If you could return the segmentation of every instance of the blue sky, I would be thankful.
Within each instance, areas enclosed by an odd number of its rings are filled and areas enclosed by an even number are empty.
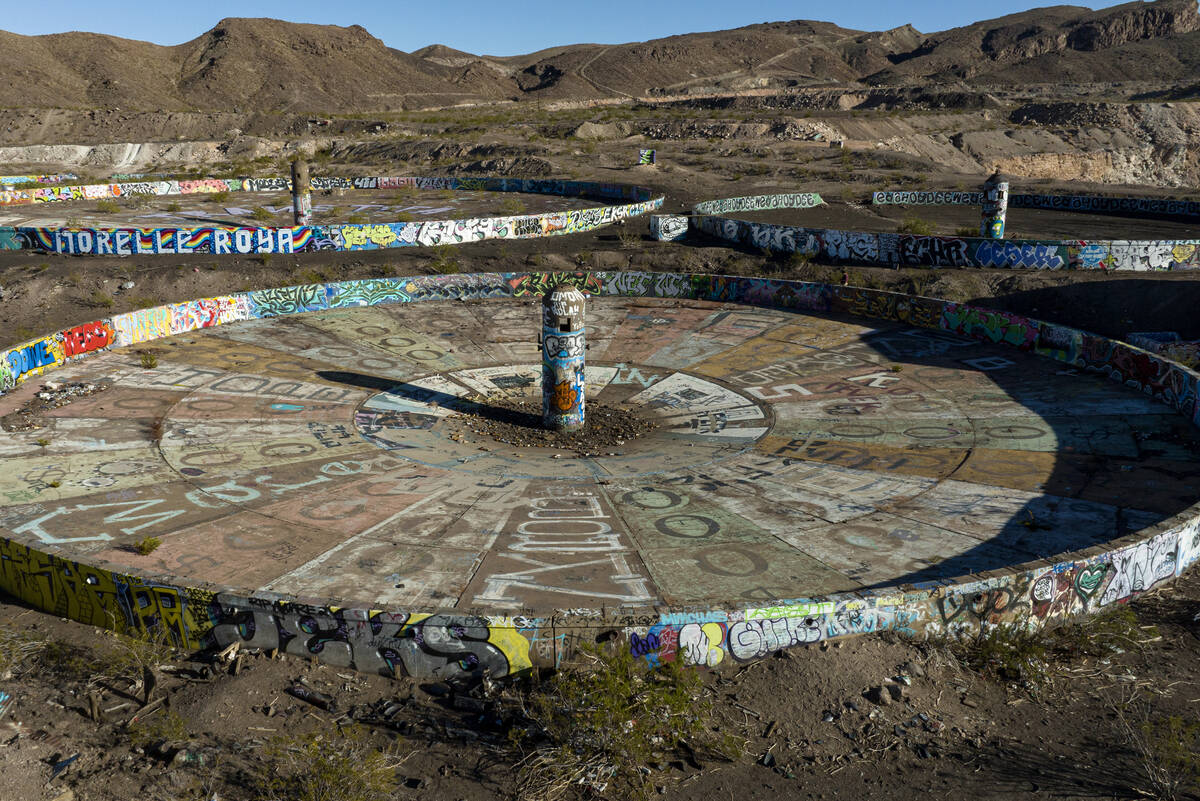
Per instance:
[[[521,3],[475,0],[452,2],[388,2],[384,0],[342,0],[338,2],[255,0],[156,1],[48,0],[35,4],[24,0],[0,0],[0,29],[31,36],[75,30],[102,33],[173,46],[197,37],[224,17],[270,17],[297,22],[362,26],[391,47],[409,52],[435,42],[477,54],[508,55],[531,52],[551,46],[587,42],[612,44],[693,32],[725,29],[761,22],[800,19],[829,21],[851,29],[880,30],[910,23],[923,32],[931,32],[1028,9],[1033,2],[964,3],[959,0],[846,0],[824,3],[777,0],[655,0],[566,3]],[[1092,8],[1117,4],[1101,3]]]

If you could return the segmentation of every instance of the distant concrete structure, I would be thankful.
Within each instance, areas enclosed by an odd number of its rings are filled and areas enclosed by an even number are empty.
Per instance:
[[[291,165],[292,193],[294,217],[294,225],[299,226],[307,226],[311,223],[312,209],[309,173],[307,163],[298,157]]]
[[[119,227],[69,227],[30,225],[0,225],[0,250],[29,250],[77,255],[222,254],[294,253],[317,250],[368,250],[479,241],[485,239],[524,239],[580,233],[621,222],[660,208],[665,198],[647,187],[576,181],[490,177],[404,176],[305,177],[305,164],[294,167],[293,202],[297,208],[294,223],[276,228],[237,221],[194,227],[130,228],[127,222]],[[389,190],[404,187],[450,191],[524,192],[541,195],[559,195],[605,202],[603,208],[580,209],[569,215],[566,209],[521,215],[375,223],[368,229],[356,223],[317,225],[311,221],[311,189],[329,193],[363,189]],[[196,180],[161,180],[79,185],[51,185],[0,191],[0,208],[77,200],[91,201],[136,194],[152,196],[233,192],[278,192],[288,188],[288,177],[277,176],[253,178],[233,177]]]
[[[980,236],[984,238],[1003,239],[1008,204],[1009,184],[1009,179],[997,171],[985,181],[983,188],[982,217],[980,231]]]
[[[543,295],[541,348],[542,352],[542,399],[543,423],[546,428],[561,431],[578,431],[583,429],[585,421],[585,361],[586,339],[585,314],[586,296],[578,289],[569,285],[560,285]]]
[[[685,215],[651,215],[649,222],[651,237],[658,241],[676,241],[686,238],[689,226],[689,218]]]

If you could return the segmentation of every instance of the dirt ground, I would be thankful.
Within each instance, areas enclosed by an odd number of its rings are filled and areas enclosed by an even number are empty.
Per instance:
[[[681,801],[730,798],[875,798],[902,801],[926,797],[1117,799],[1158,796],[1146,768],[1171,764],[1169,750],[1140,749],[1129,732],[1164,730],[1172,716],[1196,726],[1200,691],[1200,574],[1193,573],[1174,585],[1150,594],[1130,605],[1137,618],[1117,632],[1099,630],[1087,634],[1103,655],[1055,660],[1038,693],[966,668],[944,648],[881,635],[785,652],[751,664],[721,666],[703,675],[703,691],[714,703],[708,725],[737,742],[733,758],[698,757],[647,764],[646,782],[652,796]],[[277,758],[279,738],[294,749],[316,742],[336,742],[342,728],[359,721],[368,730],[361,747],[387,749],[394,755],[392,798],[499,799],[516,797],[518,750],[508,742],[509,728],[521,725],[520,687],[494,691],[501,700],[486,705],[458,686],[364,675],[292,658],[246,653],[229,661],[164,651],[149,660],[157,678],[148,706],[143,685],[114,677],[135,662],[116,637],[6,601],[0,604],[0,632],[50,643],[28,671],[2,677],[0,690],[12,696],[0,721],[0,798],[105,801],[132,799],[263,799],[255,780]],[[316,692],[317,704],[288,694],[297,685]],[[1178,798],[1200,798],[1200,785],[1178,791]],[[577,786],[565,797],[596,795]]]

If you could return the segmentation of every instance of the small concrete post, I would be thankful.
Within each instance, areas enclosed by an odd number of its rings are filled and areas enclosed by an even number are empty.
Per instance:
[[[569,432],[582,430],[585,422],[585,357],[586,343],[585,310],[586,296],[572,285],[558,285],[543,297],[542,312],[542,399],[543,425],[549,429]]]
[[[984,238],[1003,239],[1006,220],[1006,214],[1008,202],[1009,184],[1008,178],[997,171],[985,181],[983,188],[982,217],[981,223],[980,236]]]
[[[299,226],[305,226],[310,224],[312,211],[309,173],[307,163],[298,157],[291,164],[292,195],[294,215],[294,225]]]

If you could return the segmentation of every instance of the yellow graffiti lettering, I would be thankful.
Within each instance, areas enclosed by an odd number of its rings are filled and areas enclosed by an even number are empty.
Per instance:
[[[344,226],[340,229],[345,247],[356,247],[365,245],[369,242],[379,246],[386,246],[397,239],[397,233],[388,225],[381,224],[377,225]]]
[[[503,653],[508,662],[509,673],[517,673],[532,667],[532,663],[530,659],[530,641],[513,626],[499,626],[491,625],[489,629],[488,643],[494,646]]]

